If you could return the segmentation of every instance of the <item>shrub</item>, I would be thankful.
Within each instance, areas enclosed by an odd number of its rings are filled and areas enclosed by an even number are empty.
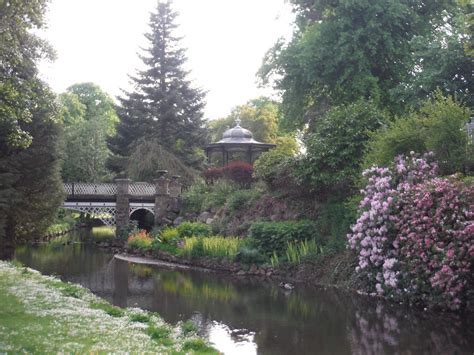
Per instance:
[[[435,157],[439,164],[441,174],[446,175],[460,172],[473,174],[474,168],[474,145],[470,144],[466,130],[466,123],[471,115],[469,110],[451,97],[443,97],[441,92],[437,91],[432,99],[425,101],[419,110],[396,120],[387,127],[381,129],[373,134],[368,144],[367,152],[364,158],[364,166],[369,167],[373,165],[384,166],[390,164],[397,155],[408,155],[411,150],[420,153],[433,152]]]
[[[396,209],[400,211],[395,226],[398,233],[394,243],[399,246],[399,260],[401,272],[398,289],[407,289],[411,298],[422,299],[429,297],[430,304],[436,306],[447,306],[452,309],[459,309],[465,301],[464,297],[470,288],[468,279],[472,279],[472,271],[474,252],[474,185],[466,186],[454,178],[445,179],[437,178],[420,184],[410,185],[400,194],[396,204]]]
[[[152,249],[152,245],[154,240],[146,230],[139,230],[139,231],[132,234],[128,237],[127,242],[127,243],[130,248],[146,250],[150,250]]]
[[[182,348],[183,351],[187,352],[190,350],[200,354],[215,354],[217,353],[214,348],[211,347],[204,342],[204,340],[200,339],[191,339],[185,341]]]
[[[342,251],[347,246],[347,240],[346,236],[350,229],[350,227],[355,221],[357,217],[357,203],[354,202],[354,197],[345,202],[331,201],[321,205],[317,219],[315,222],[316,229],[320,235],[324,237],[324,242],[326,249],[333,251]]]
[[[209,168],[202,173],[203,176],[206,182],[206,184],[211,185],[221,178],[225,178],[233,181],[239,185],[243,187],[249,187],[252,181],[253,167],[250,163],[239,161],[234,161],[223,167],[217,167]]]
[[[209,188],[205,193],[202,208],[203,211],[212,209],[214,210],[224,206],[228,198],[232,193],[238,189],[238,186],[234,183],[226,180],[222,180],[209,187]]]
[[[207,194],[209,191],[209,187],[200,180],[198,180],[192,185],[182,193],[181,198],[183,202],[183,212],[196,212],[198,213],[202,211],[202,207]]]
[[[249,207],[251,203],[260,197],[260,192],[253,189],[247,190],[238,190],[230,195],[227,202],[227,206],[228,210],[232,213],[243,210]]]
[[[387,120],[387,116],[384,112],[379,110],[373,102],[361,100],[349,105],[333,107],[322,117],[315,122],[313,131],[305,138],[306,154],[302,158],[296,161],[294,172],[296,177],[317,192],[337,192],[349,190],[360,173],[363,155],[366,143],[369,139],[369,132],[377,130]]]
[[[232,182],[224,180],[220,180],[212,185],[207,185],[201,181],[195,183],[182,194],[183,208],[183,212],[194,212],[198,213],[206,210],[218,208],[224,206],[227,200],[228,196],[237,190],[237,186]]]
[[[102,310],[109,315],[113,317],[121,317],[125,314],[124,313],[123,309],[120,308],[109,304],[104,302],[94,302],[90,304],[91,308],[96,309]]]
[[[171,330],[168,327],[164,326],[156,327],[152,325],[150,325],[147,329],[147,331],[151,338],[163,344],[163,340],[170,340],[169,338],[171,334]]]
[[[165,228],[159,233],[159,237],[162,243],[169,244],[174,244],[179,238],[179,233],[177,228],[167,227],[166,228]]]
[[[251,164],[239,161],[230,162],[223,170],[225,178],[232,180],[238,184],[242,187],[249,187],[252,181],[253,170],[253,166]]]
[[[247,245],[242,245],[237,252],[235,260],[242,263],[247,264],[259,264],[264,262],[265,261],[265,257],[261,254],[257,248]]]
[[[295,139],[291,137],[278,137],[276,143],[276,147],[266,152],[262,153],[254,163],[254,170],[253,174],[256,179],[262,179],[269,187],[274,187],[274,183],[282,169],[281,165],[289,158],[294,156],[298,151],[298,145]]]
[[[318,237],[314,223],[306,220],[300,221],[268,222],[256,222],[251,225],[250,230],[250,237],[252,237],[257,248],[261,252],[265,255],[270,256],[274,251],[281,255],[285,252],[288,242],[311,240]]]
[[[147,323],[150,321],[150,317],[148,314],[142,313],[136,313],[130,315],[130,319],[132,322]]]
[[[197,237],[205,237],[210,236],[212,232],[210,226],[206,224],[197,222],[184,222],[181,224],[176,228],[178,233],[178,237],[181,239],[194,236]]]
[[[180,249],[178,247],[177,242],[176,245],[172,244],[161,243],[157,243],[153,245],[153,249],[155,250],[159,250],[165,252],[175,255],[179,254],[180,253]]]
[[[435,177],[437,166],[427,161],[429,155],[419,158],[413,154],[411,158],[398,157],[390,168],[372,168],[363,172],[368,180],[359,209],[360,216],[348,236],[350,247],[358,253],[359,264],[356,270],[368,277],[370,292],[387,295],[399,299],[405,299],[430,305],[458,309],[464,304],[468,289],[472,287],[471,269],[474,252],[474,184],[465,185],[455,177],[444,179]]]
[[[188,320],[181,325],[181,330],[183,334],[184,335],[186,336],[191,333],[197,333],[198,329],[198,327],[194,321]]]

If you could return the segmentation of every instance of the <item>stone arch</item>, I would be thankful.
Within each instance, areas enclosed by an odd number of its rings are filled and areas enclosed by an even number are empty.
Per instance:
[[[137,207],[135,208],[131,208],[130,210],[130,214],[129,216],[130,220],[134,220],[137,221],[138,227],[138,228],[143,229],[150,230],[153,228],[154,224],[154,211],[152,208],[146,207]]]

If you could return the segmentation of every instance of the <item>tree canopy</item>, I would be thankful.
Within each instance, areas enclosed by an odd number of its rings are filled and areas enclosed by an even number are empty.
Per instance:
[[[454,0],[432,0],[428,1],[394,0],[359,1],[347,0],[290,0],[297,15],[296,20],[297,29],[291,41],[287,43],[281,40],[268,52],[259,73],[264,82],[274,78],[276,88],[282,91],[284,119],[284,126],[291,129],[297,128],[301,129],[307,124],[311,124],[332,106],[349,103],[362,99],[371,99],[380,106],[396,112],[404,108],[404,103],[400,101],[398,88],[409,80],[415,69],[414,39],[432,33],[444,24],[443,19],[455,6]]]
[[[47,2],[43,0],[31,1],[21,1],[5,0],[0,2],[0,133],[0,154],[8,153],[12,149],[28,147],[32,142],[32,135],[25,129],[25,125],[31,123],[32,117],[36,104],[38,89],[42,84],[37,76],[36,62],[43,58],[53,58],[53,52],[50,46],[33,32],[44,27],[44,14]]]
[[[59,127],[56,116],[56,108],[54,96],[38,76],[37,63],[41,58],[52,58],[52,51],[47,43],[35,35],[44,25],[45,0],[25,1],[4,0],[0,2],[0,241],[12,242],[16,237],[29,237],[46,229],[54,216],[61,200],[61,184],[59,170],[59,157],[57,144],[59,137]]]
[[[107,144],[107,138],[115,134],[118,119],[112,99],[96,85],[92,83],[73,84],[64,94],[59,95],[60,109],[60,115],[62,119],[64,128],[64,137],[62,147],[63,156],[62,163],[62,176],[65,181],[86,182],[96,182],[111,179],[111,174],[106,165],[111,154]]]

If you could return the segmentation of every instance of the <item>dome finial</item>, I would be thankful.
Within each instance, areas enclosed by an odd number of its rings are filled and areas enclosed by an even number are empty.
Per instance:
[[[237,117],[235,121],[236,122],[236,126],[239,127],[240,127],[241,121],[240,117]]]

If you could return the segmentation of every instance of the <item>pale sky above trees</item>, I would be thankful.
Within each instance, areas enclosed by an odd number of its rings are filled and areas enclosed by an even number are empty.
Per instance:
[[[182,46],[188,49],[188,68],[195,85],[208,91],[205,118],[212,119],[226,116],[233,107],[263,94],[273,94],[270,89],[261,89],[257,87],[255,74],[259,68],[264,54],[280,36],[290,37],[292,30],[291,24],[293,16],[290,6],[283,0],[174,0],[173,8],[180,13],[178,20],[180,33],[183,37]],[[43,35],[56,50],[57,58],[54,63],[43,63],[40,68],[43,77],[57,93],[64,92],[67,87],[76,83],[92,81],[112,96],[120,95],[121,89],[130,89],[128,75],[135,75],[135,69],[140,68],[141,62],[137,55],[141,48],[149,46],[143,34],[149,31],[149,13],[155,9],[157,0],[52,0],[47,18],[49,27]]]

